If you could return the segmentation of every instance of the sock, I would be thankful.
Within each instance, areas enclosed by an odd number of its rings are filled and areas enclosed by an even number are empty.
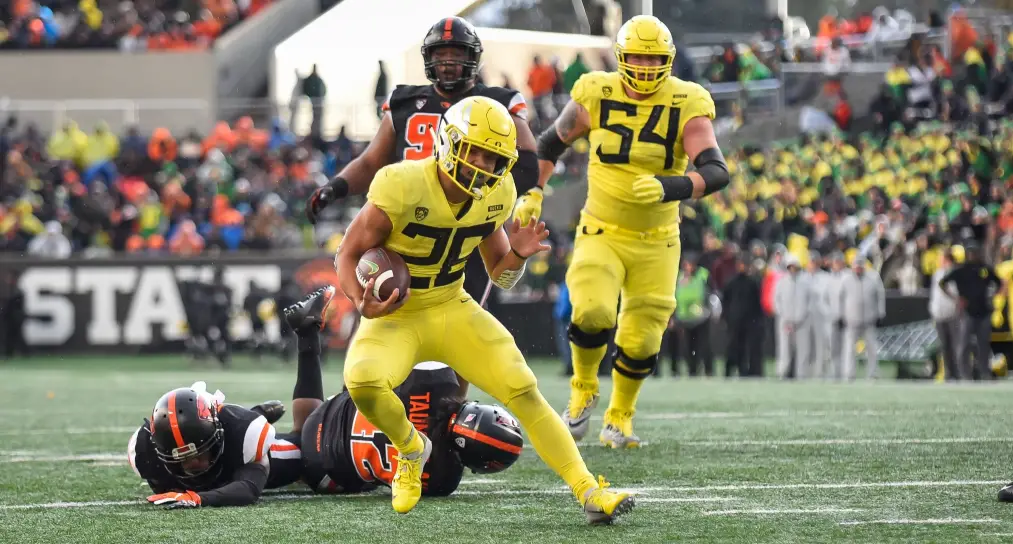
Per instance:
[[[506,403],[509,411],[514,415],[525,430],[532,445],[542,460],[566,482],[574,493],[578,500],[582,502],[584,494],[589,490],[597,487],[597,482],[586,466],[573,439],[562,420],[552,409],[542,395],[535,389],[514,398]]]
[[[572,342],[570,342],[574,375],[574,379],[589,383],[598,384],[597,370],[607,351],[607,344],[593,348],[586,348],[578,346]]]
[[[300,331],[298,337],[298,357],[297,376],[292,399],[308,398],[324,400],[322,381],[322,373],[320,363],[320,346],[319,333],[315,330],[305,332]]]
[[[612,375],[613,387],[608,409],[609,411],[628,412],[634,412],[639,393],[644,381],[643,379],[636,380],[621,374],[615,370],[612,370]]]
[[[391,389],[372,386],[360,386],[347,389],[357,409],[374,425],[390,439],[401,455],[410,456],[424,449],[424,443],[422,439],[406,416],[405,409],[399,398]]]

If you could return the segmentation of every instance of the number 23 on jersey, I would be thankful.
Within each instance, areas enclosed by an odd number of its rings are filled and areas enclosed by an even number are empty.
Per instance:
[[[675,106],[653,105],[645,121],[639,114],[637,104],[604,99],[600,101],[599,128],[620,136],[619,144],[600,142],[595,152],[600,162],[604,164],[630,164],[634,141],[663,146],[664,154],[664,169],[667,170],[673,167],[675,160],[675,147],[678,140],[681,110]],[[661,150],[644,149],[646,154],[652,155]],[[667,123],[662,123],[662,118],[667,109]],[[639,125],[639,131],[634,130]]]

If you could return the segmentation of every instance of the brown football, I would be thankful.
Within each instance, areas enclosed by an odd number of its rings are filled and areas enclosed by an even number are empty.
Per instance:
[[[402,257],[395,252],[380,248],[374,248],[367,251],[359,260],[356,269],[356,276],[360,286],[365,287],[370,279],[376,278],[373,288],[373,295],[380,300],[387,300],[395,289],[399,289],[399,299],[404,297],[410,285],[411,276],[407,266]]]

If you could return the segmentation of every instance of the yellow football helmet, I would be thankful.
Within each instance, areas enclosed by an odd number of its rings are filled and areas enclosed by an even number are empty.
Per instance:
[[[618,70],[625,85],[634,92],[650,94],[660,89],[670,75],[676,52],[672,35],[667,26],[654,16],[638,15],[623,24],[619,31],[614,48],[618,64]],[[644,66],[628,63],[627,55],[655,55],[663,58],[662,64],[655,66]]]
[[[494,100],[480,96],[473,96],[464,99],[449,108],[441,120],[437,135],[438,141],[436,152],[438,167],[469,195],[480,200],[506,176],[518,158],[516,126],[506,107]],[[497,155],[495,166],[491,171],[477,166],[468,159],[474,149],[480,149]]]

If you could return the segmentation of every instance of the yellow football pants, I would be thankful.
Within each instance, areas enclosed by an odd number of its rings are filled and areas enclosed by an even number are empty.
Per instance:
[[[572,323],[586,333],[594,333],[618,326],[616,343],[630,359],[646,359],[659,353],[663,335],[675,307],[675,293],[681,250],[678,227],[674,226],[646,233],[629,232],[599,221],[584,213],[578,226],[573,255],[566,277],[573,309]]]
[[[497,399],[517,418],[539,456],[568,483],[578,497],[597,484],[587,469],[566,427],[537,389],[536,379],[506,328],[462,290],[458,297],[432,307],[411,311],[401,310],[379,319],[362,319],[345,361],[344,380],[353,401],[361,413],[397,445],[409,443],[413,428],[392,388],[402,383],[417,362],[428,360],[443,362],[454,369],[464,379]]]

